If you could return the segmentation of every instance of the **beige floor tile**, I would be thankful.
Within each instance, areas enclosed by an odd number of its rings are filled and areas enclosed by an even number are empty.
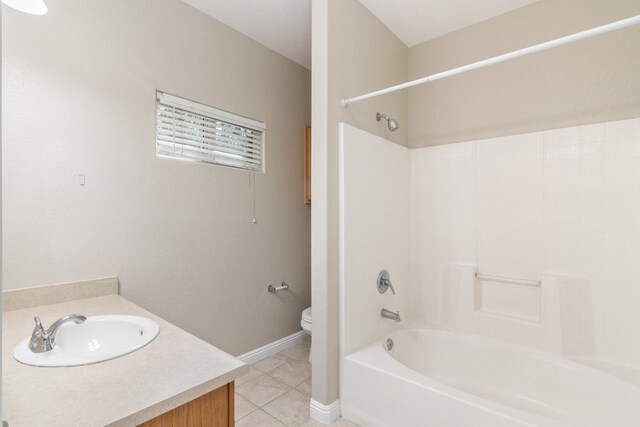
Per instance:
[[[257,378],[236,388],[236,393],[243,397],[258,407],[262,407],[267,403],[289,391],[290,387],[275,379],[266,374],[263,374]]]
[[[298,386],[298,387],[295,388],[300,391],[306,395],[310,397],[312,393],[312,386],[311,379],[309,379]]]
[[[236,427],[283,427],[284,425],[266,413],[259,409],[236,422]]]
[[[280,354],[277,354],[266,358],[252,365],[254,367],[259,370],[263,372],[268,372],[279,366],[283,364],[290,359],[285,356]]]
[[[360,427],[359,425],[352,422],[344,418],[339,418],[336,422],[332,424],[333,426],[338,427]]]
[[[288,349],[283,350],[279,354],[283,355],[295,360],[301,360],[308,361],[310,349],[310,341],[304,341]]]
[[[258,408],[246,399],[236,393],[234,397],[235,402],[234,409],[235,407],[234,415],[236,421],[244,417],[257,409]]]
[[[249,365],[249,372],[240,377],[235,380],[235,386],[237,387],[242,385],[257,378],[258,377],[263,374],[263,372],[257,369],[252,365]]]
[[[340,418],[328,426],[337,427],[358,427],[360,426],[348,420],[343,418]],[[327,425],[319,423],[314,420],[310,418],[303,424],[299,427],[327,427]]]
[[[290,391],[269,403],[261,408],[266,412],[281,422],[289,427],[298,427],[309,419],[309,397],[303,393],[295,389]]]
[[[269,375],[286,384],[291,387],[296,387],[311,377],[311,365],[308,361],[294,360],[290,360],[285,363],[270,371],[268,375]]]

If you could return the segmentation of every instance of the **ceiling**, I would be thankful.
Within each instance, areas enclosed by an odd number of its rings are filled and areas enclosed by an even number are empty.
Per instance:
[[[360,2],[382,21],[393,33],[409,47],[440,36],[483,21],[535,2],[536,0],[403,0],[399,1],[385,0],[360,0]]]
[[[182,0],[194,7],[301,65],[311,69],[311,0]],[[409,47],[535,2],[537,0],[358,0],[366,7]]]
[[[311,70],[311,0],[182,0],[205,13],[299,64]]]

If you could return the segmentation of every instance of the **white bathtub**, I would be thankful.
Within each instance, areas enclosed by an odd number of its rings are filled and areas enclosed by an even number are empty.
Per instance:
[[[396,331],[378,342],[344,358],[341,375],[341,402],[343,415],[365,427],[402,427],[423,426],[428,427],[571,426],[640,427],[640,388],[588,366],[549,354],[479,336],[424,328],[413,328]],[[391,351],[386,351],[385,342],[389,337],[395,344]]]

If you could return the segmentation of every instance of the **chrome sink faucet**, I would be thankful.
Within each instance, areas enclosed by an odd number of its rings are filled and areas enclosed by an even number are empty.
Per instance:
[[[400,316],[399,311],[393,312],[387,309],[383,308],[380,313],[381,317],[393,320],[397,322],[400,322],[401,320]]]
[[[78,324],[83,323],[86,319],[86,317],[82,315],[72,314],[63,317],[54,322],[47,330],[44,329],[38,316],[34,317],[35,325],[29,344],[29,349],[35,353],[41,353],[49,351],[53,349],[55,345],[55,337],[60,327],[65,323],[72,321]]]

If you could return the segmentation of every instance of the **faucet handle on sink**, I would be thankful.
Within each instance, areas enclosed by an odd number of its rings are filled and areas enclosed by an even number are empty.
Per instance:
[[[46,333],[39,317],[34,317],[35,325],[34,330],[33,330],[29,344],[29,348],[33,351],[38,348],[44,347],[47,340]]]

